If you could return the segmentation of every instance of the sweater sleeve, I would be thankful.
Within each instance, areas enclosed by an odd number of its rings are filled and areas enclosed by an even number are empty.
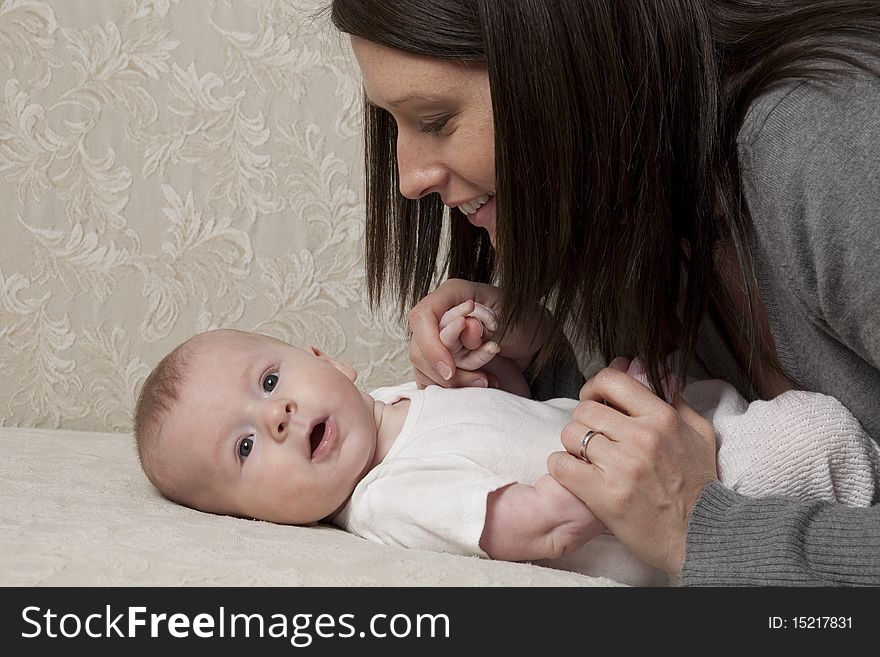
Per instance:
[[[705,489],[693,513],[688,530],[685,561],[680,580],[681,586],[848,586],[880,584],[880,506],[852,507],[820,501],[803,501],[785,498],[752,499],[738,494],[715,482]]]
[[[741,135],[743,178],[758,242],[758,257],[769,261],[764,268],[800,304],[803,314],[830,338],[839,342],[875,369],[880,369],[880,307],[876,302],[880,285],[880,260],[877,256],[877,243],[880,236],[880,80],[862,72],[831,82],[802,82],[772,93],[758,103],[744,125],[745,140]],[[798,359],[797,353],[780,353],[783,358]],[[780,351],[786,351],[789,345],[781,344]]]
[[[880,307],[876,302],[880,281],[880,262],[876,255],[880,218],[880,81],[859,73],[838,83],[801,83],[768,95],[751,113],[745,124],[743,174],[759,244],[807,318],[826,338],[834,340],[872,369],[880,368]],[[705,489],[693,511],[686,540],[686,554],[680,582],[685,586],[714,585],[880,585],[880,506],[854,508],[831,502],[781,497],[751,498],[714,483]],[[783,361],[799,358],[793,345],[778,344]],[[849,375],[839,386],[865,386],[861,378]]]

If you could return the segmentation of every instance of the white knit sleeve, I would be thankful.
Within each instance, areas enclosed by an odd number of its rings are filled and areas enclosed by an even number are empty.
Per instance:
[[[770,401],[756,401],[748,404],[730,386],[719,381],[703,381],[689,385],[684,397],[714,425],[718,442],[718,471],[722,483],[732,490],[751,497],[781,496],[832,501],[854,506],[867,506],[880,499],[880,449],[864,431],[852,414],[836,399],[822,394],[791,390]]]

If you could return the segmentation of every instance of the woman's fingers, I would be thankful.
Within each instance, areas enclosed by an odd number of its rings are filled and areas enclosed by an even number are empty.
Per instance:
[[[563,443],[572,454],[578,455],[576,443],[587,429],[604,433],[610,440],[614,440],[616,435],[627,430],[628,417],[612,407],[597,401],[588,400],[579,403],[572,414],[572,421],[563,429],[562,436]]]
[[[449,381],[453,375],[451,369],[448,374],[448,378],[444,378],[435,367],[424,367],[425,358],[419,346],[415,341],[411,341],[409,351],[410,361],[413,363],[415,378],[420,387],[424,387],[428,385],[440,385],[446,387],[450,386]],[[454,366],[454,359],[447,349],[447,353]],[[441,348],[446,349],[441,342]],[[437,337],[439,343],[439,333]]]
[[[501,296],[500,290],[490,285],[475,283],[458,279],[450,279],[441,284],[436,290],[427,295],[408,312],[408,320],[412,332],[410,358],[416,370],[438,385],[448,385],[455,372],[456,368],[453,356],[440,340],[440,322],[449,309],[455,308],[470,300],[477,302],[494,313]],[[474,311],[485,314],[483,310],[478,311],[475,303]]]
[[[705,418],[687,404],[681,395],[677,393],[673,399],[672,404],[681,417],[684,422],[695,430],[700,435],[704,438],[707,444],[714,450],[717,445],[714,427],[710,421]]]
[[[651,389],[625,372],[611,367],[607,367],[597,372],[595,376],[585,383],[580,392],[580,400],[585,401],[589,400],[609,403],[617,409],[631,416],[635,416],[653,413],[669,405],[656,396]]]
[[[414,379],[419,389],[423,389],[431,385],[435,385],[434,381],[426,376],[418,370],[414,370]]]
[[[471,371],[460,369],[455,374],[450,380],[443,382],[443,387],[452,388],[477,387],[497,387],[497,382],[492,375],[480,370]],[[417,369],[414,373],[414,379],[419,389],[423,389],[432,385],[440,385],[430,378],[426,376]]]
[[[445,347],[440,339],[440,332],[439,321],[434,313],[424,307],[420,308],[416,306],[410,312],[408,316],[413,335],[411,339],[410,359],[416,370],[421,372],[433,381],[439,384],[450,379],[454,373],[455,365],[453,357],[449,350]]]
[[[684,557],[684,545],[690,513],[706,485],[717,478],[714,429],[710,422],[694,411],[678,395],[670,405],[652,393],[648,388],[618,369],[605,368],[583,387],[581,399],[561,437],[566,452],[554,453],[547,462],[551,475],[581,499],[620,540],[640,559],[671,574],[679,573]],[[587,443],[582,456],[581,447],[587,431],[594,431]]]
[[[564,428],[561,436],[563,445],[570,454],[596,466],[601,469],[601,464],[607,460],[608,450],[613,448],[611,444],[613,440],[600,428],[593,428],[578,422],[571,422]]]
[[[590,458],[589,462],[571,454],[567,451],[552,452],[549,456],[547,462],[548,471],[552,477],[585,503],[608,528],[602,514],[595,512],[588,500],[599,500],[606,494],[608,479],[602,467],[596,464],[592,459],[596,453],[591,439],[588,449]]]

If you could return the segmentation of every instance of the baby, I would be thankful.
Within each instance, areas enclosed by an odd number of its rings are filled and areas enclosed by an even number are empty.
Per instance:
[[[204,511],[299,525],[330,522],[358,535],[386,544],[517,561],[531,561],[637,585],[665,585],[666,576],[633,558],[581,501],[546,473],[547,456],[561,449],[560,435],[578,401],[564,398],[542,402],[492,388],[446,389],[434,386],[419,391],[414,383],[365,393],[355,385],[356,373],[350,366],[316,349],[301,349],[261,334],[218,329],[196,335],[168,354],[147,378],[137,403],[135,432],[143,471],[168,499]],[[782,494],[821,497],[853,504],[869,504],[874,497],[880,454],[846,409],[829,397],[810,395],[747,405],[729,386],[713,380],[687,386],[685,398],[714,422],[719,434],[719,472],[724,482],[746,494]],[[442,322],[442,338],[463,366],[479,367],[491,361],[500,386],[522,390],[521,372],[534,345],[507,356],[491,343],[470,351],[461,347],[459,336],[482,311],[471,303],[449,312]],[[799,417],[817,435],[778,439],[786,422],[771,423],[780,412]]]
[[[136,411],[136,435],[142,467],[150,481],[169,499],[200,510],[299,525],[330,521],[350,529],[370,523],[359,516],[361,496],[352,494],[368,475],[377,476],[379,466],[393,467],[391,458],[408,459],[410,450],[400,438],[420,429],[437,406],[423,403],[421,392],[412,387],[411,397],[388,392],[371,396],[355,387],[356,373],[350,366],[313,348],[301,349],[264,335],[228,330],[201,333],[174,350],[153,371],[143,387]],[[386,502],[407,508],[417,523],[405,529],[407,536],[385,542],[439,549],[440,542],[430,540],[431,532],[450,532],[450,550],[508,560],[534,560],[564,556],[604,530],[586,506],[548,475],[537,476],[551,450],[558,449],[565,413],[549,412],[554,407],[493,390],[446,390],[437,388],[428,395],[447,407],[439,417],[453,420],[444,432],[449,444],[433,446],[437,474],[452,476],[451,488],[424,495],[414,492],[440,480],[419,468],[406,478],[412,480]],[[484,425],[483,410],[495,402],[486,399],[533,405],[538,413],[527,427],[505,425],[490,432],[506,439],[501,446],[461,429],[450,410],[473,408]],[[469,458],[456,453],[459,441],[488,461],[526,460],[526,454],[510,446],[510,432],[527,438],[542,425],[541,417],[560,417],[544,430],[556,437],[550,449],[538,442],[527,450],[536,467],[516,467],[516,474],[529,484],[481,471],[479,483]],[[468,508],[455,508],[449,497],[462,482],[488,487],[482,496],[469,491]],[[429,506],[444,517],[433,519],[422,511]],[[369,496],[363,502],[364,512],[375,508]],[[451,453],[458,466],[441,465]],[[380,516],[391,512],[387,509],[375,509]]]

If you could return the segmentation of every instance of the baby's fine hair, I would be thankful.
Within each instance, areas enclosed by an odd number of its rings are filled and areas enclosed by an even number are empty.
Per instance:
[[[156,458],[157,443],[162,425],[168,415],[179,400],[183,382],[193,350],[192,343],[188,340],[179,345],[164,357],[149,374],[141,389],[136,403],[133,430],[141,466],[146,476],[155,487],[166,494],[167,483],[162,480],[161,469]]]

